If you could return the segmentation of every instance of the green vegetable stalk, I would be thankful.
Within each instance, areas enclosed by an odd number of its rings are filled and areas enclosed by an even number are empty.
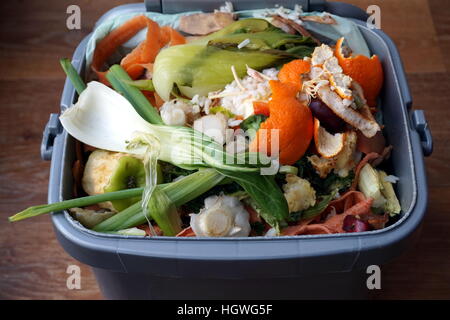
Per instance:
[[[113,65],[109,70],[106,76],[108,80],[116,91],[117,91],[126,97],[130,102],[141,117],[150,123],[160,125],[164,124],[156,108],[153,107],[148,100],[137,87],[129,84],[132,80],[123,68],[118,65]]]
[[[53,212],[79,207],[83,207],[99,203],[101,202],[118,200],[127,199],[142,195],[143,188],[133,188],[135,189],[130,189],[118,191],[96,195],[62,201],[57,203],[43,205],[33,206],[26,209],[8,218],[10,222],[18,221],[36,216],[47,213]]]
[[[196,198],[221,182],[225,177],[213,169],[204,169],[198,171],[175,182],[170,183],[163,186],[159,185],[155,189],[160,188],[175,206],[179,206]],[[94,230],[99,232],[110,231],[115,231],[132,227],[137,226],[146,222],[146,216],[142,215],[141,200],[125,210],[106,220],[94,227]],[[154,218],[158,224],[158,217],[153,216],[152,209],[148,212],[146,212],[147,218]],[[157,205],[158,201],[154,196],[150,200],[149,207]],[[157,215],[158,211],[154,214]]]
[[[163,231],[167,230],[166,235],[172,235],[177,229],[172,226],[177,226],[176,216],[175,218],[172,211],[169,215],[170,219],[160,215],[167,210],[167,207],[171,204],[179,206],[199,196],[221,182],[225,177],[213,169],[205,169],[196,172],[178,181],[157,186],[156,197],[152,197],[150,204],[150,209],[146,216],[154,219]],[[47,213],[60,211],[72,208],[89,206],[97,203],[131,198],[142,195],[143,188],[135,188],[96,195],[72,199],[56,203],[31,207],[10,217],[8,221],[13,222]],[[141,204],[141,200],[122,211],[95,226],[94,230],[99,231],[116,231],[133,227],[145,223],[146,219],[142,213]],[[166,204],[160,207],[162,201]]]
[[[81,93],[86,87],[85,83],[83,81],[71,63],[69,59],[65,58],[60,60],[60,63],[67,76],[70,80],[78,94],[82,94]]]

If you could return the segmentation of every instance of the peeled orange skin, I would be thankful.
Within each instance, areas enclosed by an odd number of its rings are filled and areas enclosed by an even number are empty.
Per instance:
[[[278,79],[282,82],[287,83],[291,83],[297,87],[298,91],[302,89],[302,83],[301,78],[302,74],[310,72],[311,68],[310,63],[301,59],[296,59],[284,65],[281,69],[278,75]]]
[[[296,86],[290,83],[285,83],[271,79],[270,84],[272,91],[272,98],[268,104],[270,112],[270,117],[264,122],[261,125],[250,145],[250,151],[257,151],[266,153],[270,156],[272,137],[271,129],[278,129],[279,145],[279,160],[281,164],[286,165],[294,164],[306,151],[311,141],[313,134],[313,118],[310,109],[296,98],[298,90]]]
[[[342,44],[345,38],[341,38],[336,42],[335,53],[337,59],[345,74],[349,76],[360,84],[363,89],[365,97],[369,106],[374,108],[376,105],[376,99],[383,85],[383,71],[381,63],[378,56],[374,55],[370,58],[363,55],[358,55],[355,57],[351,57],[347,58],[342,55]]]

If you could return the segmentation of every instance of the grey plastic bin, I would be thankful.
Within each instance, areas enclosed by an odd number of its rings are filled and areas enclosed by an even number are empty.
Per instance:
[[[76,259],[92,267],[104,297],[112,299],[201,299],[226,298],[237,299],[250,298],[259,299],[310,298],[363,298],[366,294],[367,266],[384,264],[400,254],[413,242],[420,224],[425,214],[427,202],[427,187],[423,157],[432,153],[432,138],[422,110],[411,111],[412,103],[407,83],[398,52],[390,38],[381,31],[368,29],[364,21],[367,17],[364,11],[347,4],[321,1],[278,1],[236,1],[235,8],[239,10],[273,6],[278,3],[290,8],[296,3],[302,4],[305,11],[326,11],[351,18],[358,24],[371,50],[381,58],[385,73],[385,82],[381,95],[381,104],[386,126],[384,131],[388,140],[394,147],[391,160],[393,173],[401,179],[395,186],[403,209],[401,217],[396,223],[382,230],[361,233],[271,238],[222,238],[208,239],[157,237],[151,238],[128,237],[96,233],[82,227],[65,212],[53,213],[52,218],[57,238],[66,251]],[[72,180],[71,167],[74,160],[74,141],[61,127],[57,115],[52,114],[44,133],[42,148],[42,158],[51,161],[51,166],[48,201],[52,203],[72,197]],[[198,9],[211,10],[222,4],[223,0],[187,1],[164,0],[120,6],[106,13],[101,19],[128,12],[143,12],[147,9],[168,13]],[[72,62],[81,74],[85,66],[84,56],[89,34],[77,47]],[[66,80],[61,103],[61,110],[67,109],[75,100],[76,94],[70,82]]]

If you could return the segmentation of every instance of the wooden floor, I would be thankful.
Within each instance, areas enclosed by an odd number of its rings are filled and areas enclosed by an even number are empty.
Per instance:
[[[50,113],[59,113],[59,101],[65,78],[57,63],[60,57],[70,57],[77,44],[91,29],[102,13],[113,7],[131,1],[105,0],[54,0],[44,1],[0,1],[0,8],[0,140],[0,299],[102,299],[90,268],[82,265],[66,254],[56,241],[48,215],[11,225],[7,221],[8,216],[29,206],[46,202],[48,182],[49,163],[41,160],[39,150],[43,130]],[[414,100],[414,107],[424,109],[433,134],[435,145],[434,154],[426,160],[430,194],[428,212],[424,222],[420,241],[398,259],[382,268],[382,288],[372,296],[376,299],[437,299],[450,298],[450,93],[450,60],[446,55],[450,50],[450,0],[346,0],[365,9],[369,4],[378,4],[381,8],[381,27],[396,43],[401,54]],[[74,3],[80,5],[82,29],[78,31],[66,30],[66,7]],[[66,267],[72,264],[80,264],[82,272],[81,290],[67,290],[66,285]]]

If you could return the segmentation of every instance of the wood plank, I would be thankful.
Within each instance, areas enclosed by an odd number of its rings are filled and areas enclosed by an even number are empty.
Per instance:
[[[0,274],[0,299],[97,299],[101,297],[94,278],[89,268],[68,256],[57,242],[49,216],[43,216],[12,224],[7,223],[7,217],[32,205],[46,203],[49,173],[49,162],[40,160],[39,148],[43,130],[50,112],[59,112],[59,97],[63,84],[62,80],[0,80],[0,146],[0,222]],[[82,290],[68,290],[66,286],[66,268],[72,264],[80,265],[82,278],[81,282]],[[23,94],[11,95],[18,87],[23,92],[36,92],[32,95]]]
[[[450,0],[429,0],[430,11],[433,17],[434,24],[441,53],[444,63],[446,66],[447,71],[450,71],[450,59],[448,59],[448,54],[450,51],[450,8]]]
[[[63,57],[70,57],[78,44],[93,28],[96,21],[107,11],[117,6],[129,3],[137,3],[132,0],[93,1],[87,0],[69,1],[65,0],[51,0],[44,3],[37,1],[0,1],[0,12],[4,13],[4,17],[0,22],[0,26],[2,31],[0,41],[0,59],[3,71],[0,77],[4,79],[40,78],[63,79],[63,73],[59,65],[59,59]],[[68,30],[66,26],[66,20],[68,16],[66,12],[67,7],[73,4],[79,5],[81,12],[81,30]]]

